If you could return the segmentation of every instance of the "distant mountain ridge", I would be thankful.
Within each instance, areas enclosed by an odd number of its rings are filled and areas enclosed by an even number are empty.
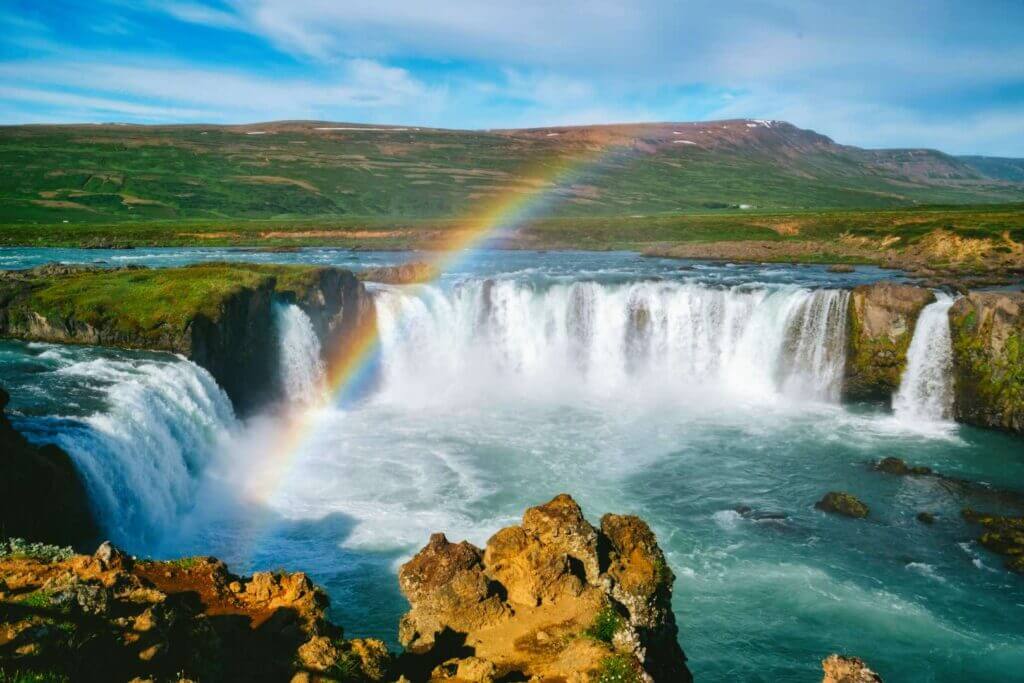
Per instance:
[[[824,135],[782,121],[737,119],[691,123],[650,123],[471,131],[307,121],[288,121],[241,125],[117,125],[13,126],[0,128],[0,222],[84,222],[159,219],[253,219],[304,217],[461,217],[498,198],[553,189],[561,201],[551,203],[551,214],[567,216],[644,215],[747,208],[778,210],[896,207],[929,204],[1024,202],[1024,160],[955,156],[928,149],[871,150],[840,144]],[[551,188],[551,177],[567,165],[577,170],[570,182]]]
[[[1024,183],[1024,159],[1017,158],[976,156],[961,156],[957,158],[988,177],[1012,182]]]

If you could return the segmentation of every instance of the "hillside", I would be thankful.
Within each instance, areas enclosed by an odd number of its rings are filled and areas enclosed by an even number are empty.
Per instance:
[[[0,223],[106,223],[155,219],[418,218],[470,216],[477,207],[508,194],[530,193],[548,185],[559,168],[574,167],[572,181],[559,190],[562,199],[550,208],[554,216],[605,216],[717,211],[747,207],[786,211],[828,208],[894,208],[927,203],[968,204],[1024,201],[1024,187],[990,165],[960,159],[930,150],[867,150],[838,144],[824,136],[783,122],[736,120],[729,121],[573,127],[518,130],[464,131],[301,122],[282,122],[237,126],[146,126],[124,125],[28,126],[0,127]]]
[[[957,158],[988,177],[1019,183],[1024,183],[1024,159],[999,157],[969,156],[962,156]]]

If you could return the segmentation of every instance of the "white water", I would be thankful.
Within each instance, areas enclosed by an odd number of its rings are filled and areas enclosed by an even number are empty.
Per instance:
[[[324,390],[323,383],[325,366],[322,358],[320,341],[307,314],[297,305],[280,303],[275,305],[274,313],[279,339],[279,361],[282,385],[286,399],[292,402],[309,404],[314,402],[319,394]]]
[[[143,547],[175,524],[182,513],[191,507],[199,475],[226,439],[235,423],[231,402],[207,371],[187,361],[176,359],[144,361],[104,358],[73,363],[58,369],[57,374],[84,378],[91,384],[104,386],[106,409],[75,421],[81,426],[59,433],[58,443],[70,453],[84,479],[92,505],[97,509],[105,534],[117,542],[134,548]]]
[[[951,419],[953,410],[952,345],[948,314],[955,300],[946,293],[936,293],[937,300],[924,308],[918,319],[907,355],[907,364],[898,390],[893,399],[893,409],[898,420],[905,423],[935,422]]]
[[[531,395],[572,393],[601,398],[628,390],[687,392],[714,390],[753,399],[784,395],[793,399],[836,401],[844,366],[845,319],[848,294],[840,290],[811,290],[795,287],[749,287],[717,288],[690,283],[652,281],[624,284],[577,282],[540,288],[515,280],[474,281],[446,290],[430,286],[413,295],[399,288],[383,289],[377,295],[385,394],[420,394],[432,401],[438,392],[491,391],[526,386]]]

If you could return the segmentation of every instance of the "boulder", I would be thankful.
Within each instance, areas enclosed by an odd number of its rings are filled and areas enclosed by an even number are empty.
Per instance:
[[[906,462],[899,458],[893,457],[886,457],[877,462],[874,466],[876,470],[890,474],[903,476],[912,475],[928,475],[932,474],[932,469],[922,466],[909,466]]]
[[[991,551],[1004,556],[1004,562],[1007,569],[1019,574],[1024,574],[1024,517],[1018,517],[981,513],[968,508],[962,511],[962,515],[966,521],[982,526],[983,531],[978,540],[981,545]]]
[[[859,658],[833,654],[821,662],[824,672],[822,683],[882,683],[882,678],[873,671]]]
[[[924,307],[935,300],[934,292],[924,288],[887,282],[874,283],[853,288],[848,311],[847,361],[843,387],[843,397],[852,400],[890,400],[892,394],[898,387],[906,362],[906,357],[918,316]]]
[[[605,515],[599,530],[586,521],[578,504],[564,493],[546,504],[526,510],[521,524],[495,532],[483,550],[466,542],[452,543],[440,533],[431,537],[429,544],[399,570],[399,584],[412,609],[401,620],[399,638],[408,653],[399,668],[411,679],[486,681],[517,677],[585,681],[620,659],[647,681],[692,681],[684,654],[677,641],[677,629],[671,607],[673,576],[649,526],[636,516]]]
[[[851,494],[843,492],[829,492],[819,501],[814,505],[818,509],[827,512],[841,515],[853,518],[864,518],[868,516],[869,512],[868,506],[861,501],[855,496]]]
[[[975,292],[956,301],[950,311],[951,332],[954,355],[954,413],[957,420],[985,427],[995,427],[1024,434],[1024,292]]]

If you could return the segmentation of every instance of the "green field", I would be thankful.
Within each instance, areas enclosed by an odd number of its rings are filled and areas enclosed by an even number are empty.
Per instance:
[[[933,232],[989,242],[987,249],[969,254],[976,264],[991,254],[1015,253],[1024,238],[1024,184],[1013,182],[1016,160],[961,159],[930,150],[865,150],[836,144],[826,137],[779,122],[729,121],[692,124],[647,124],[486,132],[372,127],[296,122],[234,126],[21,126],[0,128],[0,246],[332,246],[372,249],[430,248],[444,243],[453,231],[478,230],[489,206],[543,196],[542,210],[504,234],[498,245],[515,248],[652,249],[675,245],[742,241],[805,245],[776,253],[766,246],[749,258],[888,261]],[[874,258],[875,247],[891,252]]]

